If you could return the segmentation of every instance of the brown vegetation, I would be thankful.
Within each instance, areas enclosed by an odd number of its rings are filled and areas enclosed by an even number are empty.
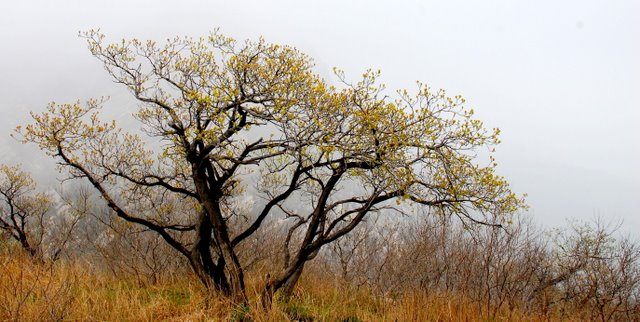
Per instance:
[[[280,296],[268,310],[260,305],[261,291],[269,266],[278,265],[279,256],[269,250],[269,244],[256,242],[253,246],[255,257],[241,259],[251,277],[247,282],[248,305],[238,305],[224,297],[214,295],[200,284],[189,266],[178,257],[175,263],[167,263],[166,256],[155,256],[153,251],[164,255],[172,249],[149,238],[154,234],[125,230],[114,233],[108,243],[97,241],[104,236],[95,236],[85,245],[98,244],[103,246],[56,261],[35,261],[14,242],[5,239],[0,257],[0,320],[26,321],[73,320],[197,321],[202,320],[305,321],[479,321],[637,321],[640,317],[639,293],[640,277],[637,245],[626,239],[613,239],[613,228],[598,224],[576,226],[563,231],[543,232],[528,221],[518,220],[503,230],[485,226],[467,227],[434,215],[420,221],[389,224],[368,223],[315,258],[288,299]],[[103,227],[107,231],[124,228],[112,225]]]

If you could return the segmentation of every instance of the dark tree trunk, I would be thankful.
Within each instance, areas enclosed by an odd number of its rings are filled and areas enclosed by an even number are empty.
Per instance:
[[[207,212],[209,212],[209,218],[212,225],[213,233],[215,239],[214,241],[220,252],[221,258],[220,263],[224,263],[224,267],[218,267],[217,271],[226,271],[228,278],[229,286],[233,300],[240,303],[248,301],[245,290],[243,270],[232,246],[225,224],[224,220],[220,212],[218,204],[206,202],[204,203],[207,204]]]
[[[263,308],[267,310],[271,308],[273,300],[274,295],[277,289],[275,283],[275,281],[268,277],[267,282],[262,292],[261,297],[261,304]]]
[[[289,298],[293,293],[295,286],[298,282],[303,272],[305,264],[309,261],[315,258],[319,252],[319,248],[310,254],[304,257],[302,261],[298,263],[298,265],[295,270],[284,282],[281,288],[282,295],[286,298]]]
[[[289,267],[280,277],[274,278],[268,278],[267,282],[263,290],[261,299],[261,303],[264,309],[268,309],[271,307],[274,295],[277,291],[281,290],[284,298],[288,299],[292,293],[295,285],[302,273],[304,264],[302,263],[296,267]]]
[[[40,255],[37,249],[32,246],[29,242],[29,241],[25,232],[21,230],[18,230],[17,233],[18,234],[17,238],[22,248],[30,255],[32,259],[39,260],[41,259]]]
[[[201,199],[201,203],[208,216],[212,229],[214,241],[218,248],[224,264],[224,270],[227,274],[231,298],[238,303],[244,303],[248,302],[245,290],[243,270],[231,243],[225,220],[222,215],[219,204],[219,199],[222,195],[219,187],[210,187],[204,169],[199,168],[197,164],[193,164],[193,178],[196,190]]]
[[[203,284],[208,288],[212,288],[228,296],[231,291],[228,282],[224,273],[224,261],[221,257],[217,263],[214,263],[210,248],[212,243],[211,235],[212,233],[212,226],[209,217],[205,211],[201,211],[198,219],[198,223],[196,231],[196,239],[191,254],[190,262],[195,272]]]
[[[294,262],[288,265],[279,276],[272,278],[268,278],[262,294],[261,303],[264,308],[269,308],[272,303],[273,297],[277,291],[282,290],[282,294],[286,299],[292,294],[293,290],[303,271],[304,265],[306,261],[306,256],[299,254]]]
[[[286,279],[282,286],[280,291],[283,297],[287,299],[291,297],[295,288],[295,286],[299,280],[303,272],[304,266],[304,262],[303,264],[299,266],[290,277]]]
[[[231,295],[236,302],[241,302],[245,303],[248,301],[245,290],[244,277],[243,270],[232,246],[229,238],[225,231],[224,233],[220,233],[217,237],[221,254],[221,261],[226,262],[225,268],[228,273],[229,283],[231,291]],[[214,225],[214,232],[216,231],[216,227]]]

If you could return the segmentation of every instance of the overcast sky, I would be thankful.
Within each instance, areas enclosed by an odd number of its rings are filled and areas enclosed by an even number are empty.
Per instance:
[[[339,67],[355,79],[367,68],[381,69],[389,88],[413,88],[416,80],[463,96],[487,126],[501,128],[503,144],[498,147],[499,172],[507,177],[516,192],[529,193],[530,214],[535,221],[548,227],[564,225],[566,220],[602,218],[615,221],[624,220],[624,232],[640,230],[640,73],[640,1],[448,1],[86,1],[18,1],[2,0],[0,4],[0,163],[22,163],[44,181],[54,177],[52,163],[34,146],[23,146],[10,137],[11,129],[28,119],[28,111],[42,111],[49,101],[66,102],[107,95],[113,97],[108,115],[126,124],[135,106],[128,103],[126,90],[113,84],[99,62],[91,57],[77,31],[99,27],[112,41],[122,38],[161,39],[178,35],[204,36],[217,27],[226,35],[239,39],[265,37],[268,41],[295,46],[315,59],[318,72],[328,76],[332,67]]]

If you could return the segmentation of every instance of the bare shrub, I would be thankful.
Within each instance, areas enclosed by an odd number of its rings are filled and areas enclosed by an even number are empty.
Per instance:
[[[638,300],[640,291],[639,245],[628,238],[614,238],[617,228],[598,221],[587,224],[576,225],[564,230],[544,231],[533,224],[529,218],[515,216],[512,222],[500,228],[488,225],[468,225],[455,219],[430,214],[421,217],[420,221],[406,221],[398,225],[365,225],[336,242],[327,256],[322,256],[323,266],[337,279],[355,288],[368,287],[378,294],[393,298],[418,291],[433,296],[446,295],[463,297],[471,301],[484,316],[495,318],[502,312],[526,311],[547,316],[571,317],[577,314],[585,319],[603,321],[637,320],[640,316]]]
[[[0,252],[0,320],[7,321],[60,321],[65,319],[73,302],[73,288],[78,284],[78,276],[76,271],[64,266],[54,266],[54,262],[34,262],[32,258],[14,247],[7,247]]]
[[[634,320],[640,318],[640,311],[638,305],[638,293],[640,289],[640,247],[628,237],[616,237],[616,232],[618,227],[605,224],[598,220],[594,224],[574,224],[570,229],[559,234],[554,251],[555,266],[557,270],[554,287],[554,302],[570,306],[574,311],[583,311],[587,319],[602,321],[609,321]]]

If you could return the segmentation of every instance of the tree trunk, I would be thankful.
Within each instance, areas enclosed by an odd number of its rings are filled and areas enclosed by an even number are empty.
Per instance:
[[[261,298],[261,303],[262,307],[266,310],[270,309],[272,305],[274,295],[276,290],[274,282],[269,278],[271,277],[267,277],[267,282],[263,290]]]
[[[272,303],[273,297],[278,290],[282,290],[284,298],[288,298],[292,294],[293,290],[303,271],[304,265],[306,261],[299,255],[296,261],[285,268],[281,275],[275,278],[268,277],[267,281],[262,293],[261,304],[266,309],[270,308]]]
[[[231,292],[231,296],[233,300],[240,303],[244,303],[248,302],[245,290],[243,270],[233,248],[222,216],[218,204],[209,204],[211,211],[209,215],[213,228],[214,237],[221,253],[222,260],[224,261],[226,270],[228,274],[228,279]]]
[[[268,309],[271,307],[274,295],[278,290],[282,290],[282,294],[284,298],[288,299],[292,293],[295,285],[300,277],[302,273],[304,265],[304,261],[298,265],[289,267],[280,277],[274,278],[268,277],[262,293],[261,302],[263,308]]]
[[[228,237],[225,244],[221,245],[222,255],[224,261],[227,262],[227,258],[230,259],[229,264],[227,267],[228,271],[230,288],[231,288],[231,295],[235,301],[244,303],[249,302],[245,291],[244,278],[243,271],[238,259],[230,244]]]
[[[29,254],[31,258],[37,261],[39,261],[42,259],[39,252],[36,248],[32,247],[28,240],[26,233],[23,231],[19,230],[17,231],[18,235],[18,238],[17,238],[23,249]]]
[[[302,274],[304,268],[304,264],[302,264],[296,269],[292,275],[287,278],[281,288],[281,293],[283,297],[287,299],[291,297],[292,294],[293,296],[293,292],[298,281]]]
[[[227,280],[224,274],[224,261],[221,257],[216,265],[213,260],[210,247],[212,240],[211,241],[212,226],[208,216],[204,210],[200,212],[196,233],[196,239],[189,260],[193,269],[203,284],[208,288],[212,288],[222,293],[227,296],[230,295],[230,288]]]
[[[220,209],[219,200],[221,196],[221,192],[208,186],[207,177],[203,169],[198,168],[198,164],[193,164],[193,178],[196,190],[201,199],[201,203],[205,211],[208,215],[212,228],[214,240],[218,247],[228,275],[228,280],[231,292],[231,296],[234,301],[241,303],[247,303],[248,301],[245,290],[243,271],[239,261],[232,246],[226,224]]]

